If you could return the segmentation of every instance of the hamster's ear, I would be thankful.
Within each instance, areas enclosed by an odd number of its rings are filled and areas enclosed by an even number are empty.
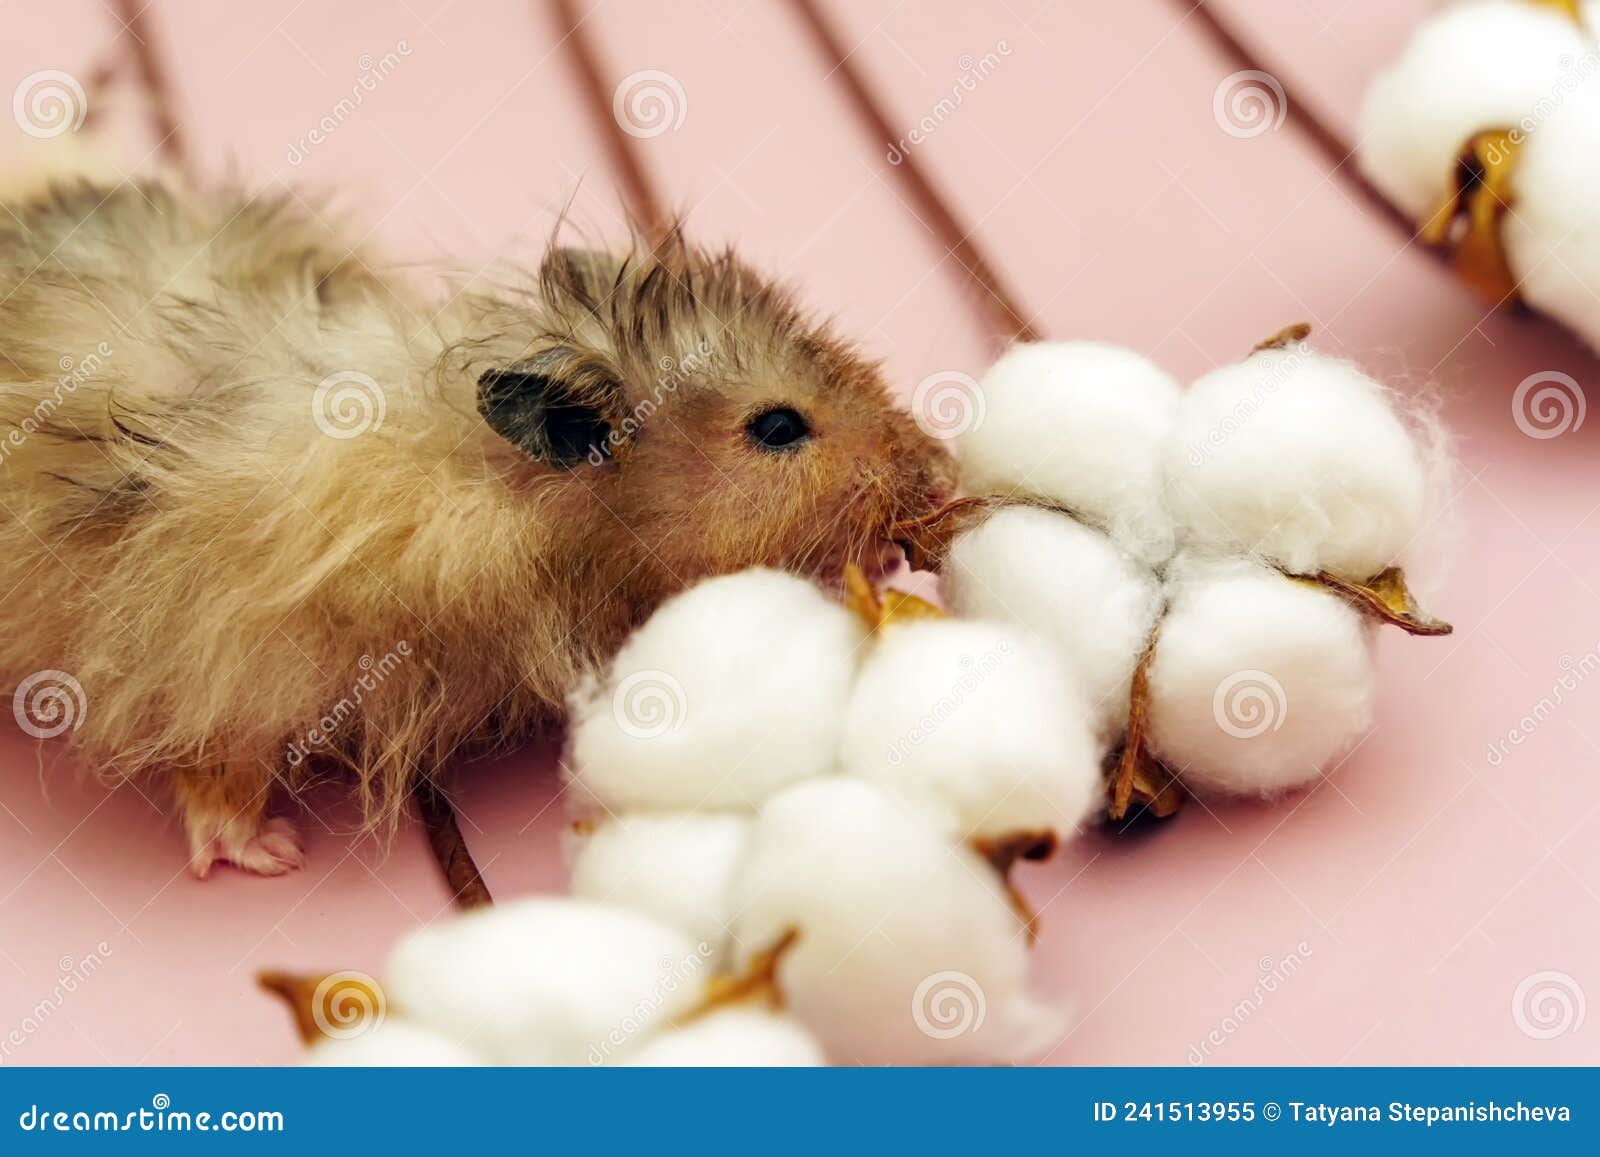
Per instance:
[[[580,358],[575,351],[564,347],[547,352],[521,365],[485,372],[477,382],[477,408],[492,430],[533,458],[561,468],[573,468],[588,460],[596,463],[612,451],[613,418],[619,408],[620,386],[607,371]]]

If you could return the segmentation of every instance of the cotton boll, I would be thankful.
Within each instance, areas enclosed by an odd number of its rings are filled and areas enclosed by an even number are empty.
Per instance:
[[[1001,509],[954,540],[943,571],[942,589],[952,609],[960,616],[1013,622],[1051,641],[1076,674],[1093,709],[1103,738],[1116,738],[1127,722],[1130,679],[1145,649],[1163,600],[1162,585],[1150,569],[1129,557],[1106,536],[1063,515],[1039,508],[1018,506]]]
[[[1370,726],[1375,694],[1368,628],[1360,613],[1336,595],[1242,560],[1215,564],[1175,565],[1170,608],[1163,620],[1150,672],[1149,740],[1154,753],[1191,788],[1225,794],[1269,795],[1311,783]]]
[[[1416,446],[1383,387],[1350,364],[1294,347],[1259,351],[1240,363],[1217,369],[1196,382],[1184,399],[1168,450],[1169,500],[1181,542],[1191,547],[1227,554],[1259,554],[1298,574],[1327,570],[1354,580],[1366,580],[1392,564],[1417,534],[1426,497],[1427,475]]]
[[[1521,0],[1486,0],[1453,6],[1432,16],[1421,25],[1398,60],[1372,83],[1367,93],[1360,123],[1359,163],[1364,173],[1415,221],[1428,220],[1451,191],[1457,156],[1468,138],[1483,130],[1517,127],[1555,96],[1560,79],[1592,50],[1583,33],[1570,19],[1555,10]]]
[[[949,619],[903,625],[886,632],[863,665],[847,714],[841,751],[841,766],[903,796],[932,800],[952,811],[964,837],[979,840],[1042,830],[1068,837],[1101,799],[1100,748],[1092,732],[1094,714],[1080,687],[1045,641],[1009,624]]]
[[[785,784],[830,770],[864,628],[858,619],[804,579],[770,570],[759,569],[707,580],[668,601],[625,643],[604,679],[582,690],[572,701],[571,757],[579,799],[614,809],[748,809]]]
[[[617,905],[556,898],[531,898],[473,911],[420,929],[396,948],[383,974],[391,1014],[412,1020],[501,1065],[596,1065],[626,1054],[650,1030],[666,1024],[698,1004],[710,971],[704,955],[683,932]]]
[[[792,929],[799,935],[779,959],[776,980],[787,1010],[812,1031],[834,1063],[895,1064],[986,1062],[1028,1059],[1059,1039],[1063,1019],[1025,992],[1029,940],[993,869],[966,846],[951,839],[948,817],[923,809],[864,780],[837,775],[801,783],[768,800],[758,818],[750,859],[740,881],[736,938],[746,953],[772,946]]]
[[[627,1064],[636,1067],[816,1067],[827,1064],[816,1038],[793,1017],[763,1009],[734,1006],[707,1015],[680,1029],[656,1034],[628,1056]]]
[[[1519,148],[1513,172],[1512,211],[1503,218],[1501,229],[1509,263],[1525,299],[1534,307],[1559,319],[1600,350],[1600,225],[1595,216],[1595,190],[1600,187],[1600,71],[1561,98],[1549,115],[1526,136]],[[1542,427],[1549,424],[1524,408],[1529,420]]]
[[[303,1062],[306,1067],[468,1067],[485,1064],[481,1058],[449,1038],[425,1027],[391,1017],[358,1035],[346,1038],[328,1038],[318,1041],[309,1051]]]
[[[1171,553],[1172,534],[1164,508],[1160,451],[1180,395],[1179,383],[1149,361],[1126,349],[1092,342],[1048,342],[1015,345],[995,363],[981,382],[984,416],[959,442],[963,484],[973,494],[1019,494],[1039,497],[1069,508],[1108,533],[1132,553],[1154,564]]]
[[[730,885],[745,855],[753,819],[746,815],[703,813],[627,814],[603,822],[579,841],[571,872],[572,893],[577,898],[618,903],[645,913],[686,933],[692,941],[709,946],[712,966],[722,952],[732,918]]]

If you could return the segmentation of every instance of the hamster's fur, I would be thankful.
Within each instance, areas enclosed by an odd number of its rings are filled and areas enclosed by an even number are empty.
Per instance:
[[[86,182],[56,186],[0,215],[0,667],[15,681],[41,669],[67,672],[83,689],[83,709],[69,734],[98,772],[171,778],[201,876],[219,859],[262,874],[286,871],[303,860],[292,826],[267,816],[269,797],[321,766],[349,769],[374,827],[395,821],[417,777],[560,720],[564,696],[663,598],[703,576],[762,563],[829,577],[878,550],[890,522],[935,507],[954,483],[948,454],[889,401],[876,368],[801,314],[788,295],[734,257],[689,246],[679,233],[623,256],[553,248],[526,288],[427,299],[285,199],[194,193],[159,184],[108,188]]]

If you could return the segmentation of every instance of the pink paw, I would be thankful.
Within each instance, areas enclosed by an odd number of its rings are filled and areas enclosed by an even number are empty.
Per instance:
[[[305,856],[296,828],[287,818],[275,817],[263,822],[253,834],[240,833],[238,823],[231,823],[220,832],[197,844],[191,860],[191,870],[199,879],[206,879],[217,862],[231,863],[238,869],[257,875],[278,876],[305,866]]]

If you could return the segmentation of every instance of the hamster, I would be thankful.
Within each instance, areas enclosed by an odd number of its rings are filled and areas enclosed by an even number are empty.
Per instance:
[[[10,205],[0,224],[0,667],[16,681],[35,673],[70,681],[71,740],[102,773],[169,780],[202,878],[219,862],[274,875],[304,863],[298,834],[273,800],[314,774],[345,768],[374,829],[396,823],[417,777],[560,723],[565,696],[664,598],[707,575],[763,564],[835,580],[847,562],[879,559],[891,523],[936,508],[955,488],[950,455],[890,399],[878,370],[730,252],[707,252],[672,234],[623,255],[553,246],[526,287],[426,300],[285,195],[276,199],[80,182]]]

